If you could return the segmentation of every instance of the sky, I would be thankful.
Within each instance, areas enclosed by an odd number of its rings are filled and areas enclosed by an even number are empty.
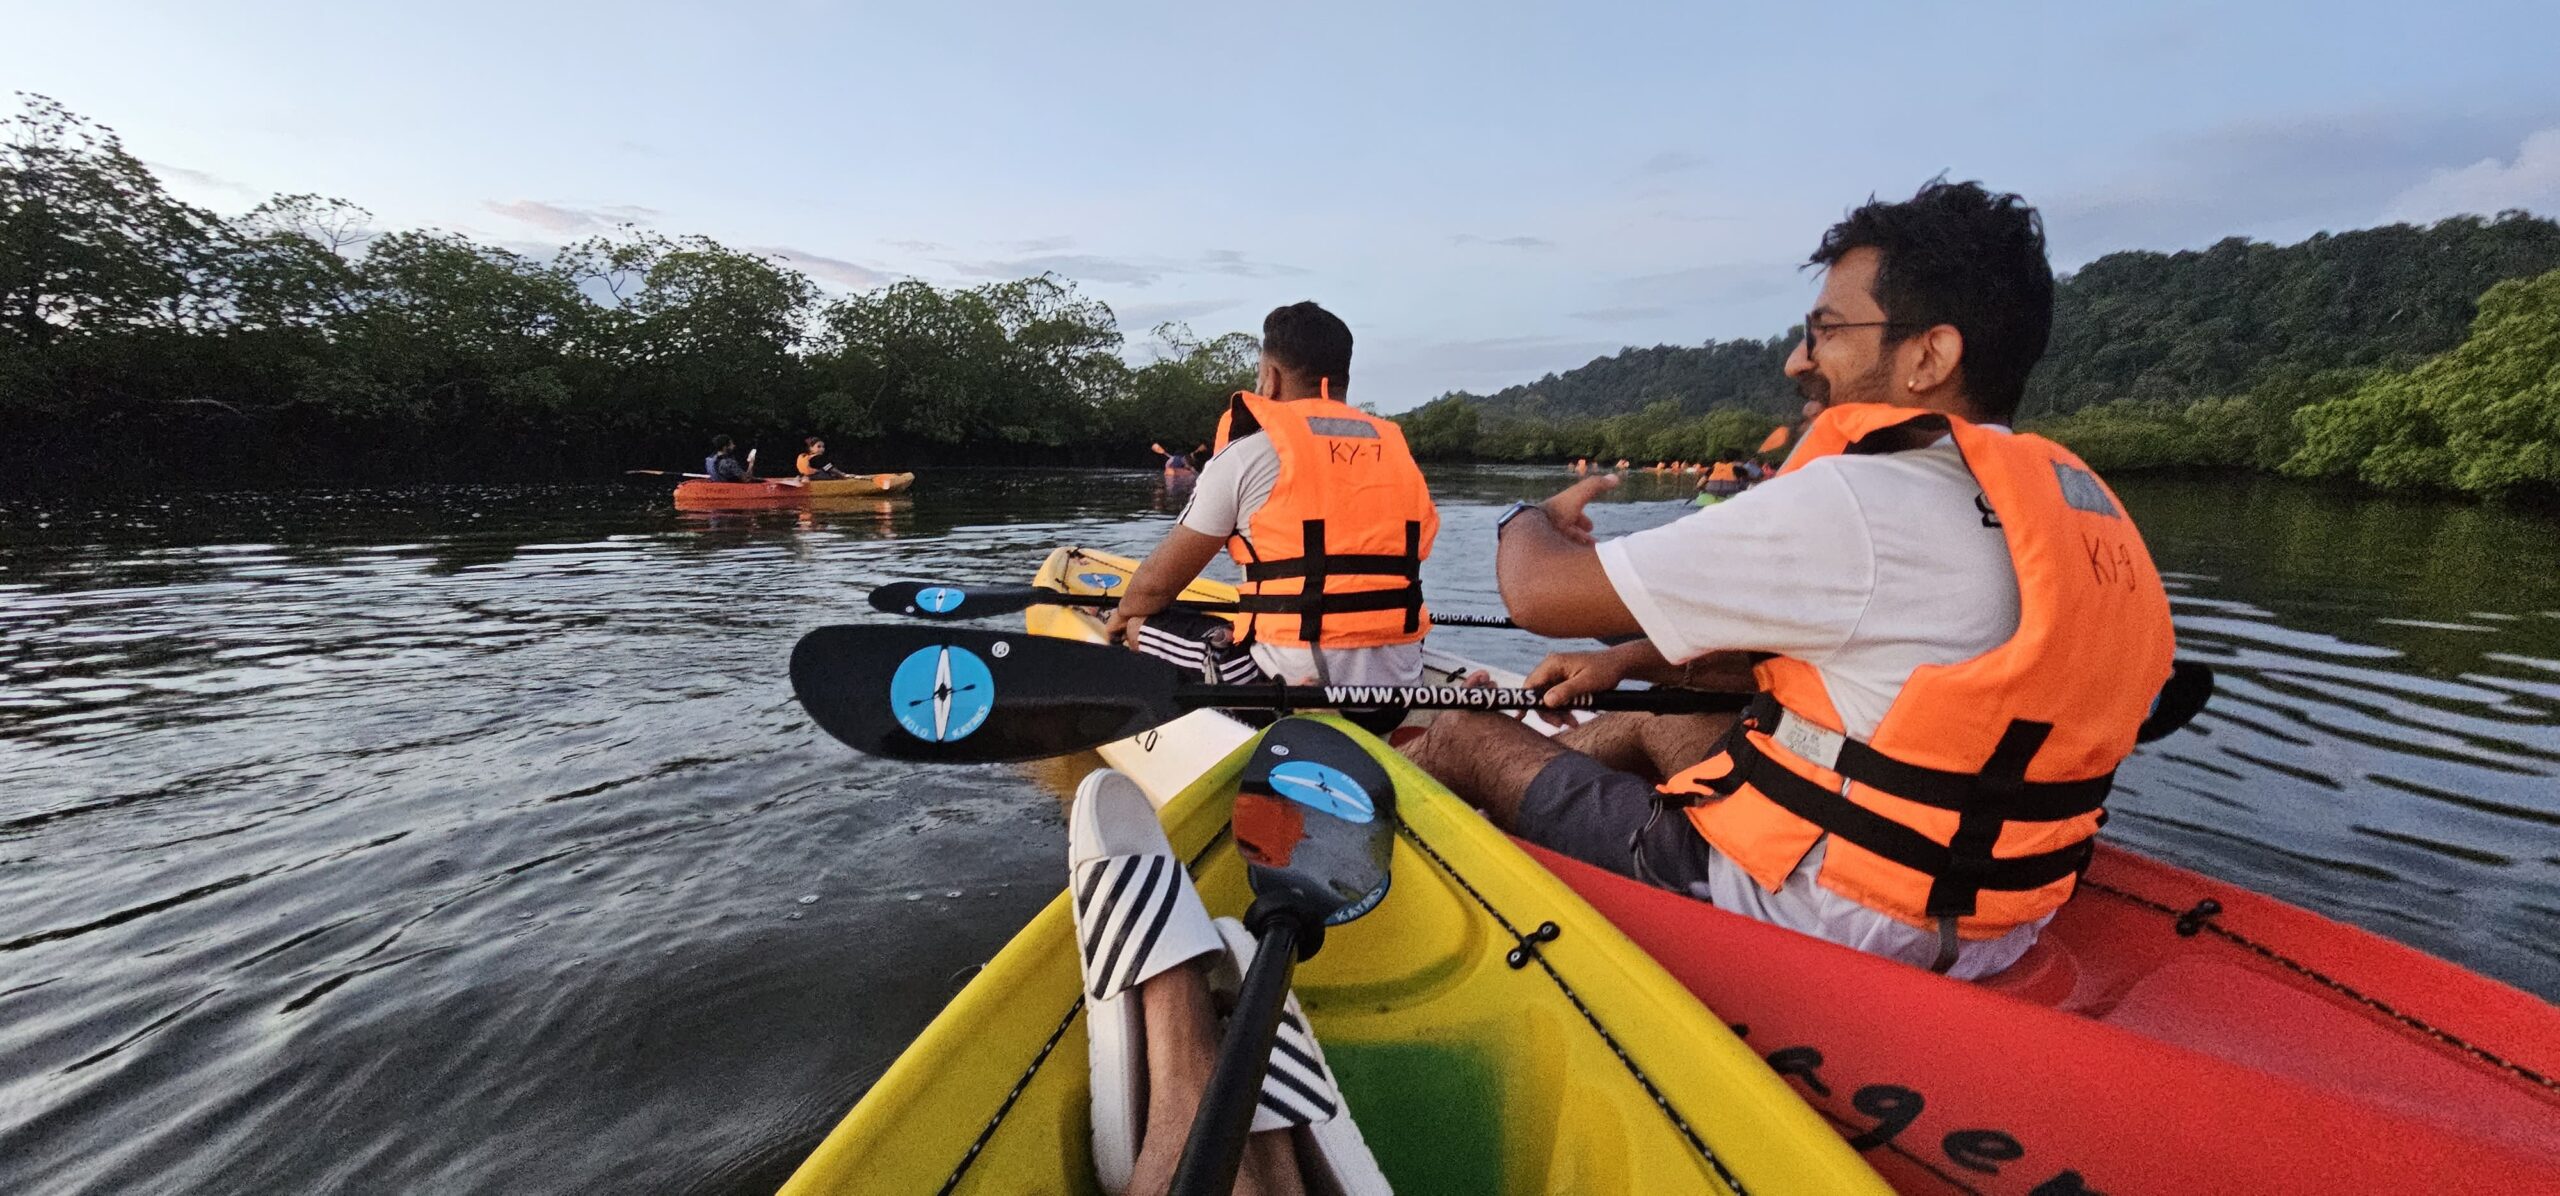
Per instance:
[[[358,202],[385,228],[439,227],[532,253],[629,221],[782,256],[839,294],[904,278],[964,286],[1053,270],[1113,307],[1140,360],[1159,321],[1183,321],[1200,334],[1256,330],[1269,307],[1311,297],[1343,315],[1357,336],[1352,399],[1397,412],[1454,388],[1487,392],[1632,346],[1780,334],[1806,307],[1818,281],[1799,266],[1825,227],[1868,196],[1902,197],[1940,173],[2020,193],[2043,210],[2058,270],[2118,249],[2196,249],[2233,234],[2287,242],[2315,232],[2518,207],[2560,215],[2560,3],[2513,3],[1979,4],[1078,3],[719,3],[162,4],[0,0],[0,87],[45,94],[110,127],[184,199],[233,213],[276,193],[312,192]]]

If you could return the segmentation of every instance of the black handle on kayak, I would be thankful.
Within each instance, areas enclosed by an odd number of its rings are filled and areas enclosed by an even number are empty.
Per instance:
[[[1293,908],[1268,912],[1258,900],[1247,924],[1259,920],[1257,956],[1245,976],[1224,1040],[1173,1177],[1172,1196],[1219,1196],[1233,1191],[1298,955],[1302,934],[1310,924]],[[1316,922],[1310,948],[1321,943],[1321,924]]]
[[[1259,943],[1174,1176],[1173,1193],[1205,1195],[1230,1193],[1263,1090],[1296,961],[1313,957],[1323,945],[1326,928],[1365,916],[1388,897],[1395,844],[1396,798],[1393,779],[1376,759],[1346,733],[1315,719],[1281,719],[1262,735],[1239,778],[1231,822],[1231,838],[1246,865],[1247,882],[1256,895],[1244,921]],[[1292,1066],[1314,1066],[1310,1060],[1293,1059]]]

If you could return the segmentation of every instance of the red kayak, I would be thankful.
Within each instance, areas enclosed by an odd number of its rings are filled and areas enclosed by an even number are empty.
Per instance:
[[[1534,848],[1529,849],[1742,1034],[1900,1191],[2064,1195],[2092,1192],[2560,1192],[2560,1007],[2359,929],[2104,843],[2080,888],[2018,965],[1987,982],[1963,983],[1763,924]]]

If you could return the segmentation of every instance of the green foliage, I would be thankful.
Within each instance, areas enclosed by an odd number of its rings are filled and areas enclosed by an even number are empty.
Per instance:
[[[2314,237],[2283,248],[2235,236],[2204,250],[2177,253],[2119,252],[2095,260],[2058,286],[2052,344],[2030,387],[2029,411],[2057,413],[2123,400],[2187,401],[2201,396],[2241,394],[2274,380],[2339,368],[2406,368],[2459,342],[2483,292],[2500,280],[2560,269],[2560,224],[2510,211],[2492,220],[2460,216],[2422,228],[2404,224]]]
[[[2100,470],[2170,467],[2231,468],[2271,471],[2295,453],[2301,444],[2292,416],[2300,407],[2350,393],[2370,375],[2370,371],[2339,369],[2270,379],[2245,394],[2182,402],[2163,400],[2123,401],[2027,421],[2025,426],[2065,444]]]
[[[1482,422],[1478,406],[1458,396],[1444,396],[1395,418],[1402,428],[1409,446],[1417,458],[1425,460],[1465,460],[1479,455],[1479,438]]]
[[[2273,469],[2302,446],[2291,412],[2343,394],[2376,370],[2410,368],[2460,342],[2486,289],[2500,281],[2560,268],[2560,223],[2511,211],[2492,219],[2457,217],[2423,228],[2404,225],[2326,235],[2281,247],[2234,237],[2201,252],[2109,254],[2059,282],[2051,349],[2031,381],[2027,410],[2044,416],[2028,422],[2074,445],[2100,467],[2180,465]],[[1479,412],[1473,456],[1541,461],[1583,454],[1639,459],[1700,458],[1701,441],[1665,434],[1654,409],[1665,402],[1687,417],[1727,410],[1790,419],[1798,400],[1781,370],[1794,338],[1633,349],[1488,396],[1454,394],[1432,403],[1427,427],[1446,456],[1461,405]],[[2434,458],[2406,455],[2392,475],[2435,468]],[[2352,437],[2335,451],[2354,454],[2343,473],[2365,460]]]
[[[2354,477],[2369,484],[2396,489],[2451,489],[2492,498],[2523,492],[2560,493],[2560,269],[2533,278],[2504,281],[2483,295],[2470,335],[2459,346],[2408,371],[2379,374],[2348,395],[2305,407],[2294,416],[2303,444],[2284,464],[2285,472],[2310,477]]]
[[[41,97],[22,97],[22,112],[0,129],[0,411],[12,419],[13,479],[96,465],[150,477],[523,475],[693,461],[715,431],[783,450],[811,431],[831,438],[839,455],[890,465],[926,455],[1081,454],[1135,465],[1148,441],[1205,441],[1228,394],[1252,384],[1258,344],[1240,333],[1203,340],[1176,325],[1158,329],[1155,360],[1134,369],[1118,355],[1123,339],[1111,309],[1053,275],[948,291],[914,280],[831,301],[787,262],[627,225],[537,259],[438,231],[377,231],[364,209],[311,195],[280,196],[231,221],[178,203],[112,133]]]
[[[150,328],[189,320],[220,300],[219,290],[204,276],[216,256],[218,219],[168,196],[144,164],[125,151],[115,131],[82,119],[50,99],[21,92],[22,111],[0,127],[0,322],[23,343],[51,344],[77,325],[96,330]]]

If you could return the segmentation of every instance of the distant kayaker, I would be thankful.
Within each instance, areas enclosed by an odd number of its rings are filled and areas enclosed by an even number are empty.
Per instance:
[[[1189,453],[1177,453],[1167,450],[1162,444],[1151,444],[1149,448],[1162,458],[1162,466],[1169,479],[1175,474],[1186,473],[1196,473],[1198,467]]]
[[[2019,197],[1937,181],[1904,203],[1868,202],[1826,233],[1810,260],[1826,270],[1819,299],[1785,368],[1814,413],[1786,470],[1762,485],[1665,526],[1596,545],[1584,505],[1618,483],[1597,477],[1505,517],[1496,570],[1512,618],[1549,637],[1646,635],[1607,651],[1553,654],[1527,678],[1556,697],[1611,688],[1627,679],[1759,691],[1746,718],[1604,716],[1553,741],[1506,717],[1445,715],[1409,749],[1417,761],[1516,835],[1756,918],[1967,979],[2001,971],[2027,950],[2086,865],[2111,777],[2170,672],[2173,638],[2165,590],[2134,523],[2089,466],[2055,443],[2007,429],[2050,332],[2053,288],[2040,219]]]
[[[1341,319],[1310,301],[1272,310],[1264,325],[1256,392],[1235,394],[1219,425],[1212,455],[1175,527],[1133,576],[1106,629],[1113,641],[1180,659],[1187,649],[1144,632],[1224,546],[1244,571],[1235,637],[1262,672],[1300,684],[1413,684],[1422,674],[1421,642],[1429,627],[1418,574],[1436,538],[1438,518],[1424,479],[1397,425],[1344,402],[1354,338]]]
[[[1733,458],[1733,454],[1727,453],[1722,455],[1707,471],[1699,485],[1700,492],[1721,497],[1728,497],[1740,493],[1748,485],[1739,464]]]
[[[738,457],[736,444],[730,436],[724,434],[715,436],[712,442],[713,453],[706,458],[704,471],[713,481],[728,482],[746,482],[754,480]]]
[[[821,437],[811,436],[804,439],[805,451],[797,457],[796,469],[799,476],[804,479],[830,479],[849,477],[828,459],[825,443]]]

